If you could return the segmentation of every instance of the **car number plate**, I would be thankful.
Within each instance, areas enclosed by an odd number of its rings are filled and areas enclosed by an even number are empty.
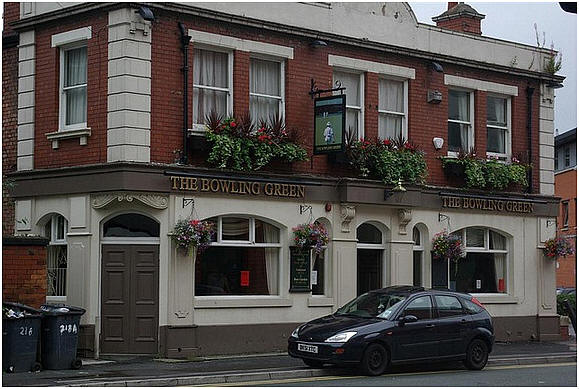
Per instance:
[[[318,347],[316,346],[311,345],[303,344],[298,343],[298,350],[310,353],[318,353]]]

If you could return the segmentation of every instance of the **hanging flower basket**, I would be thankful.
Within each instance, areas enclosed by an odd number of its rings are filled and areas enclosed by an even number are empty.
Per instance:
[[[562,237],[555,237],[557,238],[550,239],[545,242],[545,246],[543,250],[546,257],[555,260],[561,257],[569,255],[573,255],[575,251],[571,242],[569,239]]]
[[[197,248],[199,252],[201,252],[208,247],[215,233],[213,222],[194,220],[181,219],[176,223],[171,236],[172,240],[178,247],[187,251],[189,255],[193,255],[193,249]]]
[[[434,236],[432,240],[432,256],[434,259],[458,261],[458,260],[466,255],[463,248],[461,239],[454,235],[450,235],[445,229]]]
[[[319,255],[324,249],[323,247],[327,245],[329,241],[328,233],[323,225],[319,223],[311,223],[307,224],[301,224],[291,230],[294,232],[294,244],[301,249],[312,248]]]

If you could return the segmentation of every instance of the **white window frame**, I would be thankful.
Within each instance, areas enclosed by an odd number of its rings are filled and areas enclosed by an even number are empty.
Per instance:
[[[227,116],[233,113],[234,90],[233,89],[233,76],[234,56],[232,50],[224,47],[200,44],[196,44],[193,49],[193,50],[197,49],[222,53],[228,54],[228,60],[227,64],[228,68],[228,88],[224,88],[195,84],[193,74],[193,92],[196,88],[200,89],[213,90],[218,91],[227,92],[227,111],[224,116]],[[205,123],[192,123],[192,132],[203,134],[205,133]],[[193,61],[193,70],[195,65],[195,55]],[[193,113],[194,105],[192,107],[192,113]],[[196,117],[192,114],[194,119]]]
[[[364,84],[364,80],[365,72],[361,72],[354,69],[350,69],[338,67],[333,67],[332,77],[333,83],[340,80],[334,79],[334,73],[335,71],[357,75],[359,76],[359,86],[358,91],[360,98],[359,106],[348,104],[348,100],[346,97],[346,115],[348,109],[354,110],[358,110],[358,134],[357,139],[361,139],[365,137],[364,121],[365,93]],[[340,95],[340,92],[335,92],[334,95]],[[350,129],[346,129],[347,132]]]
[[[88,120],[88,47],[86,41],[77,42],[61,46],[59,48],[60,65],[59,88],[60,101],[59,108],[59,132],[73,131],[78,130],[87,129],[87,122],[78,123],[71,125],[66,124],[66,108],[67,101],[65,92],[72,89],[85,88],[87,95],[87,112],[85,112],[86,119]],[[83,47],[87,47],[87,83],[73,86],[74,87],[65,87],[65,52]]]
[[[501,126],[491,125],[487,122],[486,126],[488,135],[488,128],[494,128],[504,130],[506,131],[505,138],[505,153],[501,153],[491,152],[488,151],[488,143],[486,153],[487,157],[494,157],[508,161],[510,161],[512,153],[512,137],[511,100],[511,96],[495,94],[488,93],[487,97],[501,98],[506,100],[506,127]],[[488,110],[488,102],[487,104],[487,112]]]
[[[408,135],[408,80],[391,77],[381,76],[379,80],[383,80],[399,82],[403,82],[403,100],[404,108],[403,112],[399,112],[383,110],[378,109],[379,120],[381,116],[395,116],[403,118],[402,125],[402,137],[407,140],[409,140]],[[380,136],[380,119],[378,122],[378,133]],[[380,107],[380,100],[378,103],[378,107]],[[378,91],[380,87],[378,84]],[[380,99],[380,92],[378,95]]]
[[[357,270],[357,250],[361,249],[382,250],[381,261],[381,268],[382,278],[381,287],[389,286],[391,282],[390,271],[391,264],[389,263],[388,248],[388,243],[390,243],[386,241],[387,234],[381,226],[377,224],[370,221],[365,221],[367,222],[363,222],[356,227],[356,233],[358,228],[365,224],[369,224],[378,229],[381,234],[382,243],[361,243],[357,241],[356,248],[356,272]],[[356,281],[357,279],[357,273],[356,275]]]
[[[251,80],[250,82],[249,91],[249,95],[250,107],[251,105],[251,96],[261,97],[278,100],[279,108],[279,113],[285,122],[285,58],[275,57],[263,54],[258,54],[252,53],[250,59],[250,67],[251,69],[251,60],[255,59],[264,61],[275,62],[280,64],[280,96],[277,96],[251,92]],[[258,125],[259,118],[252,118]],[[262,118],[264,120],[268,122],[269,118]],[[250,72],[250,69],[247,71]]]
[[[461,124],[469,126],[468,137],[468,150],[462,150],[466,153],[470,152],[470,148],[471,149],[475,148],[475,141],[474,131],[475,133],[474,125],[475,121],[474,92],[473,90],[466,89],[453,87],[449,87],[448,91],[467,92],[469,97],[469,111],[470,121],[466,121],[456,120],[448,118],[448,111],[447,114],[447,141],[450,146],[448,139],[448,123],[454,123]],[[454,157],[458,157],[459,151],[454,151],[448,150],[447,156]]]
[[[49,240],[48,246],[66,246],[67,262],[66,275],[65,282],[68,278],[68,263],[69,257],[67,237],[68,231],[68,221],[63,215],[55,214],[51,216],[49,223],[51,225],[50,236],[46,236]],[[67,300],[67,294],[65,289],[65,295],[47,295],[47,300],[63,302]],[[60,217],[64,220],[63,229],[63,238],[61,239],[58,238],[58,218]],[[48,262],[47,264],[47,272],[48,270]]]
[[[425,279],[424,275],[425,271],[424,267],[425,263],[424,259],[425,257],[424,253],[425,251],[425,235],[418,226],[414,226],[412,232],[414,236],[414,229],[418,230],[420,240],[418,245],[413,241],[413,261],[415,252],[420,252],[421,258],[420,257],[421,269],[420,277],[421,279],[421,286],[425,286]],[[413,275],[414,277],[414,272]]]

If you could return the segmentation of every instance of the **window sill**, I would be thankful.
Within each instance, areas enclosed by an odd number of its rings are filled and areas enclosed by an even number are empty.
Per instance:
[[[67,297],[65,296],[46,296],[46,302],[50,304],[51,303],[66,303],[67,301]]]
[[[206,129],[205,125],[193,125],[193,128],[188,129],[187,131],[188,135],[193,136],[205,137]]]
[[[519,304],[519,299],[507,294],[493,293],[471,293],[471,295],[479,300],[483,304]]]
[[[87,145],[88,141],[88,137],[91,136],[91,128],[83,128],[85,129],[67,130],[63,130],[50,133],[46,134],[47,139],[52,141],[52,149],[59,149],[59,141],[63,139],[79,138],[79,144],[82,146]]]
[[[266,307],[289,307],[293,305],[290,299],[281,298],[277,296],[267,297],[269,296],[258,296],[254,297],[240,296],[220,297],[210,296],[205,297],[194,297],[194,308],[198,309],[213,308],[248,308],[255,307],[259,308]]]
[[[334,299],[330,297],[320,296],[312,296],[308,298],[308,307],[330,307],[334,305]]]

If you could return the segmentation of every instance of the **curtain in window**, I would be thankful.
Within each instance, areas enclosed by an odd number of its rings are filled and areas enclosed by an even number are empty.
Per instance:
[[[274,295],[278,293],[278,278],[279,248],[267,248],[265,251],[265,257],[267,280],[268,289],[270,295]],[[264,237],[265,243],[277,243],[279,234],[277,228],[267,223],[263,223],[264,233]]]
[[[257,123],[260,119],[268,120],[272,117],[279,114],[279,107],[281,99],[281,64],[277,62],[255,59],[251,59],[250,70],[250,111],[252,119]],[[262,96],[251,96],[251,94],[258,94],[279,97],[275,98]]]
[[[399,81],[385,80],[379,80],[379,110],[392,112],[403,113],[404,111],[404,83]],[[403,116],[387,114],[379,114],[379,137],[383,139],[391,138],[396,139],[402,134]]]
[[[222,240],[249,240],[249,220],[241,218],[222,218]]]
[[[78,124],[86,122],[87,101],[86,91],[87,73],[87,51],[86,47],[74,49],[65,51],[65,68],[64,87],[69,89],[65,89],[66,107],[66,125]]]
[[[360,99],[360,75],[350,73],[335,71],[333,77],[334,82],[339,81],[341,82],[342,86],[346,88],[344,92],[346,95],[346,106],[360,107],[361,100]],[[360,109],[347,108],[346,113],[346,130],[355,134],[355,138],[359,138],[359,119]]]
[[[467,122],[470,122],[469,96],[468,92],[449,91],[449,119]],[[456,151],[459,149],[469,151],[469,145],[468,141],[469,137],[469,125],[449,122],[449,146],[451,150]]]
[[[500,293],[506,292],[506,287],[504,270],[505,264],[505,254],[494,254],[494,263],[496,278],[496,290]]]
[[[228,92],[209,89],[198,87],[203,86],[222,88],[229,88],[228,81],[229,76],[228,67],[228,54],[206,50],[196,49],[194,52],[194,60],[193,81],[194,85],[193,108],[193,119],[195,123],[204,123],[206,117],[213,110],[220,115],[227,115],[227,100]]]
[[[506,241],[505,237],[496,232],[491,230],[490,232],[489,230],[489,248],[492,250],[506,250]]]

